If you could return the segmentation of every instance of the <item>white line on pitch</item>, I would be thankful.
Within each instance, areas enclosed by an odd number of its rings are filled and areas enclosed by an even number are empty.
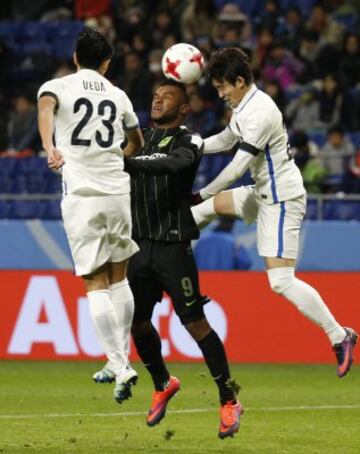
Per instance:
[[[0,419],[21,419],[44,418],[78,417],[113,417],[136,416],[147,415],[147,412],[141,411],[134,411],[130,412],[102,413],[59,413],[37,414],[0,414]],[[332,405],[310,406],[294,406],[247,408],[246,411],[257,412],[270,412],[303,411],[322,410],[345,409],[360,409],[360,405]],[[218,408],[193,408],[195,409],[170,410],[166,413],[179,414],[204,413],[218,411]]]

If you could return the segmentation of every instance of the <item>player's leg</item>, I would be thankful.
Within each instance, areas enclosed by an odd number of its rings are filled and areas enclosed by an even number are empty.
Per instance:
[[[118,365],[107,364],[103,370],[98,372],[94,377],[98,382],[106,381],[108,374],[104,373],[110,369],[115,373],[115,378],[116,382],[114,392],[114,398],[120,403],[125,399],[131,396],[131,385],[136,383],[137,379],[137,373],[130,365],[128,359],[130,336],[130,332],[134,308],[134,302],[132,293],[127,278],[127,270],[128,260],[134,253],[138,251],[138,247],[135,242],[131,239],[131,226],[130,199],[129,194],[101,197],[101,205],[102,221],[106,227],[106,235],[104,242],[109,255],[108,277],[112,311],[114,313],[116,322],[116,332],[120,339],[119,347],[123,359],[123,363]]]
[[[125,362],[121,350],[121,338],[116,328],[117,326],[116,317],[112,306],[109,285],[109,264],[110,254],[106,242],[107,233],[104,225],[102,211],[105,197],[85,197],[69,195],[64,198],[61,205],[65,229],[69,243],[75,267],[75,273],[83,278],[86,288],[89,304],[89,311],[98,339],[104,350],[112,366],[119,367]]]
[[[198,205],[192,207],[192,214],[196,223],[200,229],[206,226],[210,222],[218,216],[235,216],[240,218],[249,224],[255,220],[257,215],[257,204],[254,195],[254,186],[246,186],[231,190],[223,191],[213,197]]]
[[[134,299],[127,277],[127,273],[128,259],[122,262],[110,263],[109,270],[109,287],[112,301],[118,321],[119,329],[122,332],[123,342],[124,357],[128,358],[130,342],[130,334],[134,311]]]
[[[132,226],[130,206],[130,198],[129,194],[111,196],[107,197],[106,213],[107,241],[109,250],[111,255],[110,259],[111,263],[109,269],[109,283],[112,302],[117,316],[119,328],[123,336],[124,356],[128,358],[131,325],[134,312],[134,298],[127,277],[128,260],[132,256],[139,250],[138,245],[131,239],[132,230]]]
[[[130,261],[129,268],[129,282],[134,295],[135,309],[132,327],[132,333],[134,342],[137,352],[146,368],[150,374],[154,385],[155,390],[152,397],[152,401],[147,418],[147,423],[150,427],[156,425],[165,415],[167,403],[174,394],[179,390],[180,382],[176,377],[171,377],[164,361],[161,350],[161,340],[157,331],[151,322],[152,315],[155,304],[161,301],[163,292],[157,281],[152,269],[152,259],[153,247],[156,247],[156,243],[150,240],[143,240],[139,242],[140,250]]]
[[[109,277],[109,272],[110,262],[106,264],[92,273],[83,276],[88,298],[90,315],[99,341],[107,357],[108,361],[107,365],[104,370],[94,374],[93,378],[97,382],[110,382],[115,380],[117,374],[121,373],[127,363],[127,358],[124,352],[123,338],[119,326],[116,312],[111,297]]]
[[[223,344],[218,335],[209,324],[204,313],[203,306],[207,299],[201,296],[199,287],[198,274],[190,244],[181,243],[160,244],[156,261],[158,272],[165,289],[172,299],[176,313],[185,327],[199,346],[209,370],[218,388],[221,405],[221,425],[219,436],[224,437],[232,435],[238,430],[240,414],[243,410],[237,401],[235,393],[230,382],[230,374],[228,362]]]
[[[258,219],[258,247],[260,255],[264,256],[270,285],[273,291],[283,296],[295,305],[301,313],[321,327],[329,339],[337,354],[339,364],[338,373],[339,377],[345,375],[351,366],[352,356],[352,349],[357,337],[351,329],[347,330],[340,326],[333,316],[318,292],[312,287],[295,276],[295,260],[298,252],[299,234],[302,220],[305,210],[305,197],[260,208]]]

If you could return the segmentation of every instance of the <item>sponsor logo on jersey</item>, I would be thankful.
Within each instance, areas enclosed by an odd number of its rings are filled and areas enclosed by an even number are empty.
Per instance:
[[[159,148],[161,148],[166,146],[170,143],[173,138],[173,136],[169,136],[164,138],[159,142],[158,147]]]

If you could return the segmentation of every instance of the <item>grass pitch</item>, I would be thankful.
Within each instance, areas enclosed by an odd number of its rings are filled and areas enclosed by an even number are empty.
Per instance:
[[[102,453],[176,453],[291,454],[360,454],[360,367],[354,367],[348,377],[340,380],[335,376],[335,366],[308,366],[240,365],[232,366],[233,375],[242,386],[239,396],[246,409],[240,431],[233,439],[218,440],[218,405],[216,388],[203,364],[170,364],[170,372],[182,380],[182,389],[169,405],[166,417],[159,426],[148,428],[144,422],[153,389],[148,374],[140,364],[134,364],[140,375],[139,383],[134,389],[134,398],[119,406],[112,398],[113,385],[95,385],[90,377],[102,364],[94,363],[0,361],[0,453]]]

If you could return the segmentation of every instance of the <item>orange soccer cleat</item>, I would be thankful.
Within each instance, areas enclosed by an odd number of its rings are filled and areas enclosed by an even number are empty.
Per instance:
[[[245,412],[239,401],[236,401],[236,403],[229,401],[220,407],[220,419],[219,438],[223,439],[229,436],[233,437],[236,432],[238,432],[240,424],[240,417]]]
[[[358,340],[359,336],[353,329],[349,328],[344,328],[346,333],[345,339],[340,343],[333,346],[334,351],[338,362],[337,374],[339,378],[344,377],[350,369],[351,365],[353,361],[353,350]]]
[[[151,427],[159,423],[164,416],[166,412],[166,408],[169,401],[180,389],[180,381],[178,378],[171,376],[168,382],[163,391],[154,391],[152,403],[147,418],[147,425]]]

